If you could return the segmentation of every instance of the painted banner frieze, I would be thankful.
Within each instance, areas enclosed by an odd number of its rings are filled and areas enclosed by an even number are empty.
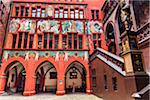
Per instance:
[[[90,21],[85,25],[87,25],[86,29],[88,34],[95,33],[102,33],[103,31],[102,26],[103,26],[101,22],[97,21]]]
[[[40,20],[39,22],[38,20],[37,28],[38,30],[37,31],[38,33],[45,32],[53,32],[58,34],[60,32],[59,29],[60,25],[59,21],[51,20]]]
[[[18,31],[27,32],[31,33],[35,33],[36,23],[36,21],[35,20],[23,19],[12,19],[10,23],[10,30],[8,30],[12,33],[16,33]]]
[[[85,27],[86,31],[86,34],[98,33],[102,33],[103,31],[102,27],[102,23],[98,21],[91,21],[85,22],[77,20],[79,21],[68,20],[66,21],[48,20],[44,20],[42,19],[37,22],[37,33],[50,32],[52,32],[56,34],[60,33],[65,34],[67,34],[69,32],[75,32],[81,34],[85,33],[84,32],[84,24],[86,24],[86,29]],[[10,29],[9,32],[14,33],[18,32],[19,31],[23,32],[36,33],[36,20],[24,19],[15,19],[15,18],[10,21],[10,27],[9,25]]]
[[[40,58],[38,57],[52,57],[56,60],[59,60],[60,57],[63,57],[66,62],[69,58],[69,57],[73,56],[71,57],[80,57],[84,59],[84,60],[88,60],[88,51],[4,51],[3,58],[2,62],[3,61],[7,61],[9,58],[14,57],[22,57],[26,60],[27,60],[32,57],[36,58],[34,59],[37,60]]]
[[[62,33],[64,34],[68,32],[78,32],[80,35],[80,33],[83,34],[84,32],[84,25],[82,21],[66,21],[62,22]]]

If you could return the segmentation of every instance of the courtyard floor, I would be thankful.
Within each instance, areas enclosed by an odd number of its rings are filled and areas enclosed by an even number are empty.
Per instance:
[[[53,94],[38,94],[31,96],[23,96],[19,94],[17,94],[6,96],[0,96],[0,100],[104,100],[102,99],[97,97],[91,94],[92,95],[83,94],[79,93],[81,94],[68,94],[61,96],[57,96]]]

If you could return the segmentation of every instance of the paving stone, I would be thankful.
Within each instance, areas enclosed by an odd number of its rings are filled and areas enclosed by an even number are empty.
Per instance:
[[[93,95],[81,94],[66,94],[62,96],[57,96],[53,94],[39,94],[32,96],[23,96],[19,94],[13,94],[15,95],[1,96],[0,95],[0,100],[104,100],[100,98]]]

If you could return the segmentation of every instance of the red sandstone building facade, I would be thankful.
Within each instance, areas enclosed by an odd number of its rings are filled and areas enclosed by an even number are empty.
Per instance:
[[[20,92],[24,95],[32,95],[36,93],[43,92],[55,92],[58,96],[72,91],[74,87],[76,92],[85,92],[89,94],[91,93],[89,62],[89,54],[93,52],[95,47],[101,47],[107,50],[107,47],[105,46],[103,30],[101,21],[102,17],[102,13],[100,9],[102,5],[103,1],[96,0],[93,2],[90,0],[50,0],[48,1],[36,0],[36,2],[31,0],[13,0],[10,13],[8,28],[6,34],[6,41],[5,41],[0,72],[0,93],[9,92]]]
[[[104,27],[104,32],[106,40],[106,45],[108,46],[108,50],[107,51],[100,48],[97,49],[94,53],[90,55],[90,61],[92,89],[94,94],[100,97],[104,98],[104,100],[149,100],[150,89],[149,78],[150,66],[149,61],[150,57],[149,55],[150,47],[150,43],[149,38],[150,40],[149,24],[150,26],[149,17],[149,1],[124,0],[106,0],[104,4],[103,5],[102,10],[104,13],[103,23]]]
[[[3,51],[0,69],[0,94],[9,93],[21,93],[26,96],[32,95],[43,92],[54,93],[61,95],[68,93],[81,92],[89,94],[92,93],[106,100],[148,100],[150,83],[148,79],[149,69],[149,55],[146,55],[149,49],[149,33],[148,10],[147,1],[138,2],[130,0],[105,0],[42,0],[12,0],[9,18],[6,33],[2,32],[2,37],[3,39],[5,34],[5,41],[3,47]],[[139,16],[137,9],[142,9],[139,11],[143,13]],[[141,4],[145,6],[141,8]],[[143,20],[142,16],[146,16]]]

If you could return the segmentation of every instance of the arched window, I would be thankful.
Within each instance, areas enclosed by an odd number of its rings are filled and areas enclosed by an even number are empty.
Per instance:
[[[114,28],[112,24],[113,23],[108,23],[107,27],[106,28],[106,35],[105,33],[106,37],[106,42],[108,47],[108,51],[115,54],[116,52],[116,46],[115,41]]]

